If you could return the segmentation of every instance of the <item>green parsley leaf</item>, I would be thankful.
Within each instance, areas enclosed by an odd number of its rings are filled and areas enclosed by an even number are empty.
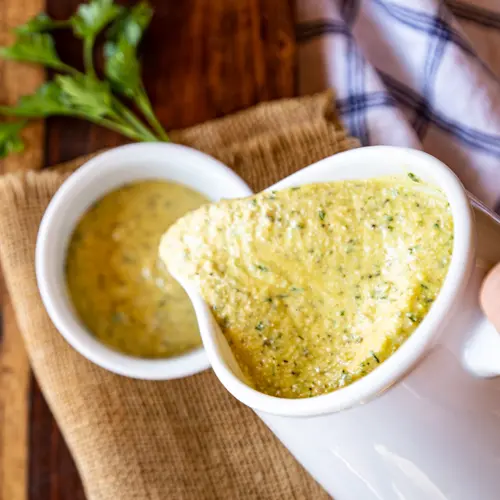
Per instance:
[[[71,18],[71,22],[74,34],[81,39],[88,39],[95,40],[96,36],[111,22],[118,17],[124,8],[114,4],[113,0],[91,0],[90,2],[80,5],[75,15]]]
[[[105,61],[105,73],[115,91],[125,95],[130,98],[133,98],[139,90],[142,84],[140,64],[136,56],[135,48],[129,45],[125,45],[121,48],[118,44],[111,42],[107,42],[104,47]]]
[[[21,96],[16,106],[0,106],[0,113],[13,116],[24,117],[39,118],[57,115],[66,115],[71,114],[72,110],[70,102],[67,95],[63,91],[61,87],[56,82],[52,81],[44,84],[32,95]]]
[[[133,9],[123,11],[122,13],[111,26],[108,31],[108,40],[119,41],[125,41],[129,45],[137,48],[143,36],[144,32],[149,25],[153,15],[153,10],[147,1],[141,1],[132,8]]]
[[[112,105],[112,96],[109,83],[104,81],[99,80],[90,75],[65,76],[59,75],[56,78],[56,82],[67,97],[69,103],[72,107],[80,112],[91,116],[97,118],[108,116],[115,116],[115,112]]]
[[[5,157],[11,153],[20,152],[24,150],[24,144],[20,136],[20,132],[25,126],[27,122],[25,121],[20,121],[16,122],[0,123],[0,159]]]
[[[47,67],[59,70],[67,70],[69,67],[62,62],[56,52],[53,39],[51,35],[46,33],[34,33],[30,34],[25,34],[18,36],[14,44],[8,47],[0,47],[0,57],[7,59],[25,62],[41,64]]]
[[[111,82],[114,90],[132,98],[138,94],[142,86],[141,73],[141,68],[137,56],[137,47],[147,26],[148,26],[152,16],[152,10],[146,2],[141,2],[129,11],[126,16],[123,16],[116,21],[109,30],[109,41],[104,45],[105,61],[105,73],[107,77]]]
[[[89,76],[80,75],[76,77],[58,75],[55,80],[45,83],[34,94],[21,97],[16,106],[0,106],[0,114],[19,117],[40,118],[57,115],[72,116],[86,119],[94,123],[107,127],[135,140],[146,140],[143,136],[127,124],[117,118],[116,110],[111,102],[112,97],[107,83],[96,80]]]

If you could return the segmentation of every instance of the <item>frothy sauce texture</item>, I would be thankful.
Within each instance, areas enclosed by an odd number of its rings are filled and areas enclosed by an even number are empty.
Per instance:
[[[145,181],[127,185],[106,195],[86,212],[78,224],[71,238],[67,255],[66,270],[69,293],[78,314],[88,329],[99,339],[116,350],[135,356],[153,358],[167,357],[179,354],[201,345],[196,318],[189,299],[178,283],[170,276],[158,255],[158,246],[162,235],[176,220],[187,212],[197,208],[207,201],[205,197],[184,186],[162,181]]]
[[[303,398],[331,392],[352,382],[369,373],[399,348],[424,318],[438,294],[447,272],[453,248],[453,222],[449,205],[443,193],[410,174],[409,178],[389,178],[316,184],[274,192],[265,192],[247,199],[233,200],[205,206],[187,215],[174,224],[162,239],[160,254],[170,269],[194,282],[209,305],[241,367],[258,390],[271,395],[288,398]]]

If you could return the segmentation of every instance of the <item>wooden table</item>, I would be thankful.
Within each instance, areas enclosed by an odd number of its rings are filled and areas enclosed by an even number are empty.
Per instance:
[[[155,15],[143,45],[143,59],[145,82],[160,120],[170,128],[181,128],[242,109],[261,101],[295,95],[295,62],[292,0],[158,0],[153,2]],[[2,292],[2,321],[3,331],[0,354],[0,500],[79,500],[85,498],[77,471],[57,426],[31,373],[8,297]],[[124,140],[115,134],[83,122],[67,119],[49,119],[46,124],[37,124],[28,131],[29,152],[0,162],[0,168],[3,172],[31,168],[42,168],[101,148],[120,144]],[[7,29],[22,23],[28,18],[43,10],[56,19],[67,19],[74,11],[79,2],[74,0],[0,0],[0,45],[8,44],[12,39]],[[40,70],[9,62],[0,64],[0,103],[14,103],[20,95],[33,92],[45,76]],[[67,33],[57,34],[58,50],[64,61],[80,66],[80,46]]]

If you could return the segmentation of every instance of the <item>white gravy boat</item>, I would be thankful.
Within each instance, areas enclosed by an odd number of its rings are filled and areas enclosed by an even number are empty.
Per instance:
[[[299,400],[277,398],[260,393],[248,385],[225,339],[200,295],[188,283],[182,283],[194,304],[207,356],[218,378],[233,396],[253,408],[296,457],[336,500],[471,500],[492,500],[500,498],[500,381],[491,378],[500,374],[500,336],[486,320],[478,307],[479,285],[487,269],[500,258],[500,229],[494,220],[483,212],[477,212],[475,220],[466,192],[454,174],[441,162],[423,152],[401,148],[378,146],[353,150],[327,158],[292,175],[268,189],[277,189],[318,182],[413,173],[424,180],[440,186],[447,196],[453,213],[455,230],[454,249],[449,271],[440,294],[423,322],[399,350],[370,374],[351,385],[330,394]]]
[[[264,395],[248,386],[208,308],[196,291],[185,286],[195,307],[206,353],[199,349],[176,358],[161,360],[144,360],[120,354],[99,343],[77,318],[67,295],[64,274],[65,253],[71,233],[79,218],[93,202],[120,185],[142,179],[160,178],[179,182],[192,187],[213,200],[249,196],[251,190],[234,172],[206,155],[178,145],[145,143],[120,147],[97,156],[82,167],[63,184],[52,200],[43,218],[37,242],[36,269],[41,297],[54,324],[71,345],[94,363],[122,375],[146,379],[165,379],[186,376],[207,368],[209,360],[221,382],[238,399],[252,408],[296,457],[336,500],[497,500],[500,496],[500,380],[492,378],[500,373],[500,337],[485,320],[478,307],[479,285],[488,267],[500,259],[500,225],[483,209],[472,212],[465,191],[455,176],[444,164],[423,152],[393,147],[362,148],[333,156],[300,171],[269,189],[276,189],[308,183],[413,172],[418,176],[441,187],[449,198],[455,222],[455,243],[450,269],[442,290],[428,315],[414,333],[398,351],[369,375],[347,387],[330,394],[302,400],[287,400]]]

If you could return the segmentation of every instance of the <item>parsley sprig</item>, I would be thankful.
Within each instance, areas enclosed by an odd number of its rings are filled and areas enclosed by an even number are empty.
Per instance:
[[[45,83],[33,94],[24,96],[13,106],[0,106],[0,115],[18,117],[17,121],[0,122],[0,158],[25,149],[20,132],[31,120],[53,116],[69,116],[83,119],[108,128],[136,141],[169,141],[168,136],[155,115],[150,101],[145,90],[141,75],[141,65],[137,53],[139,44],[154,12],[146,1],[142,1],[131,8],[125,8],[116,4],[111,0],[92,0],[79,6],[76,12],[70,19],[61,21],[52,19],[43,12],[15,29],[16,39],[10,47],[0,47],[0,58],[41,65],[56,72],[52,80]],[[76,38],[82,39],[84,71],[79,71],[61,60],[56,50],[54,40],[50,32],[57,29],[71,29]],[[99,77],[94,65],[95,42],[99,34],[106,29],[106,40],[104,44],[104,77]],[[132,104],[142,114],[141,118],[126,104]]]

